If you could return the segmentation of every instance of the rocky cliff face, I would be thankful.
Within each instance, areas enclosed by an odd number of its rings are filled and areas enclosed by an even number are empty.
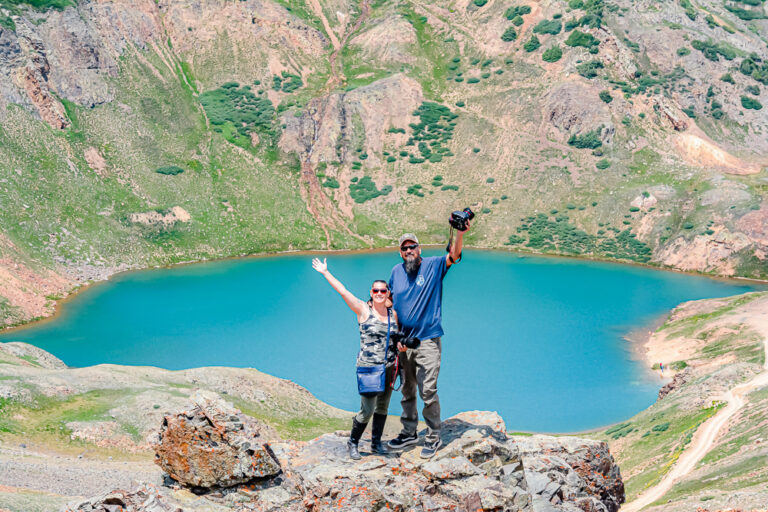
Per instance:
[[[419,460],[414,451],[384,456],[366,456],[360,461],[352,461],[347,456],[345,435],[341,433],[324,435],[307,443],[273,440],[255,420],[244,416],[213,395],[193,396],[195,404],[185,411],[165,418],[157,446],[157,461],[177,483],[168,488],[141,487],[131,491],[118,491],[65,508],[85,512],[108,510],[107,506],[121,506],[130,511],[185,510],[183,488],[194,488],[214,509],[319,511],[328,510],[493,511],[595,511],[616,512],[625,499],[620,473],[605,443],[547,436],[507,437],[503,420],[494,413],[479,412],[463,413],[445,421],[442,435],[445,445],[430,461]]]
[[[764,198],[767,143],[765,15],[763,4],[574,0],[457,2],[320,0],[306,4],[273,0],[226,1],[72,1],[3,4],[0,20],[0,254],[3,269],[30,268],[18,283],[1,275],[0,321],[9,324],[51,312],[51,301],[77,283],[106,277],[120,269],[286,249],[377,247],[386,244],[404,222],[432,243],[444,243],[444,212],[469,204],[481,213],[468,244],[631,261],[715,274],[752,277],[768,277]],[[166,214],[183,210],[183,220]]]

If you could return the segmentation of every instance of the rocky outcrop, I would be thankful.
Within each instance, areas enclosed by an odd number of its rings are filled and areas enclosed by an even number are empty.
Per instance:
[[[132,491],[116,490],[101,496],[90,499],[73,506],[66,506],[62,512],[184,512],[181,507],[171,502],[169,498],[161,494],[157,487],[148,484],[144,484]]]
[[[664,398],[675,390],[683,386],[687,380],[688,375],[689,373],[687,369],[674,375],[673,380],[664,385],[659,391],[657,400],[660,400]]]
[[[598,94],[589,88],[577,83],[567,83],[551,90],[545,97],[544,117],[551,125],[568,134],[582,134],[596,129],[600,130],[601,139],[605,143],[611,142],[615,129],[612,122],[611,113],[607,106],[602,102],[598,103],[590,100]]]
[[[624,501],[625,491],[619,468],[614,462],[606,443],[567,437],[556,438],[548,436],[537,435],[529,438],[516,439],[522,458],[529,489],[534,499],[534,510],[548,510],[546,503],[558,505],[571,503],[583,511],[604,510],[616,512]]]
[[[204,488],[229,487],[246,482],[252,479],[274,476],[280,472],[280,466],[270,450],[267,440],[277,438],[276,433],[272,429],[228,406],[216,394],[208,392],[197,392],[191,399],[194,405],[190,409],[164,417],[156,448],[156,462],[175,480],[187,486]]]
[[[132,213],[128,215],[128,222],[135,224],[139,224],[147,226],[153,226],[170,227],[180,222],[185,223],[190,221],[191,217],[189,213],[179,206],[174,206],[168,210],[160,212],[156,211]]]
[[[32,366],[48,369],[63,369],[67,368],[66,364],[54,355],[35,346],[21,342],[9,342],[5,343],[0,343],[0,352],[4,352],[18,358],[26,361]]]
[[[619,471],[605,443],[580,439],[543,436],[509,437],[502,419],[495,413],[477,411],[459,414],[445,421],[442,432],[443,446],[432,460],[422,460],[416,450],[382,456],[365,455],[361,461],[349,460],[346,447],[347,432],[325,434],[309,442],[276,441],[266,444],[263,426],[233,410],[214,395],[193,395],[194,408],[165,418],[157,453],[158,461],[181,486],[196,487],[212,505],[243,511],[321,511],[340,510],[463,511],[528,511],[532,512],[585,511],[616,512],[624,499],[624,488]],[[176,502],[171,488],[152,489],[145,486],[133,491],[116,491],[104,497],[79,504],[72,511],[110,510],[108,504],[122,504],[129,511],[163,511]],[[156,508],[127,507],[143,497]],[[264,448],[260,456],[254,452],[257,446]]]

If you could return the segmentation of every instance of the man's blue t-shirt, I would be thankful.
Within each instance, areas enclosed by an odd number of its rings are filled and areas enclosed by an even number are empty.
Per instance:
[[[403,262],[393,267],[389,283],[389,287],[393,296],[394,307],[403,332],[406,336],[418,338],[422,340],[443,336],[441,321],[442,281],[448,270],[445,256],[423,257],[418,273],[414,275],[407,274]]]

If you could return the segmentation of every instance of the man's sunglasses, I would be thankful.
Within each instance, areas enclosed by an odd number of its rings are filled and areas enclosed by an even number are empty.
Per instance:
[[[372,295],[373,294],[386,294],[388,293],[388,289],[375,289],[375,288],[371,290]]]
[[[419,244],[413,244],[409,245],[404,245],[400,247],[401,252],[405,252],[409,250],[414,250],[418,248],[419,246]]]

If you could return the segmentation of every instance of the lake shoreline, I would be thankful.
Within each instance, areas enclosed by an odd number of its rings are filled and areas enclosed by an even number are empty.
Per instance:
[[[62,305],[74,299],[79,293],[110,282],[119,277],[133,273],[176,268],[192,265],[198,265],[236,260],[260,259],[287,256],[309,256],[330,255],[351,256],[363,254],[377,254],[391,251],[396,259],[397,246],[387,246],[386,247],[359,249],[335,249],[291,250],[237,255],[210,259],[183,261],[165,265],[158,265],[125,269],[107,275],[104,279],[82,283],[70,290],[66,296],[55,301],[53,313],[46,316],[33,318],[10,326],[0,326],[0,334],[19,331],[44,324],[59,318]],[[646,264],[599,257],[541,253],[495,246],[468,246],[464,248],[486,252],[503,252],[513,254],[521,258],[532,257],[550,259],[593,262],[613,264],[708,278],[717,281],[760,284],[768,284],[768,280],[763,280],[740,277],[727,277]],[[421,244],[422,249],[443,249],[443,244]]]

